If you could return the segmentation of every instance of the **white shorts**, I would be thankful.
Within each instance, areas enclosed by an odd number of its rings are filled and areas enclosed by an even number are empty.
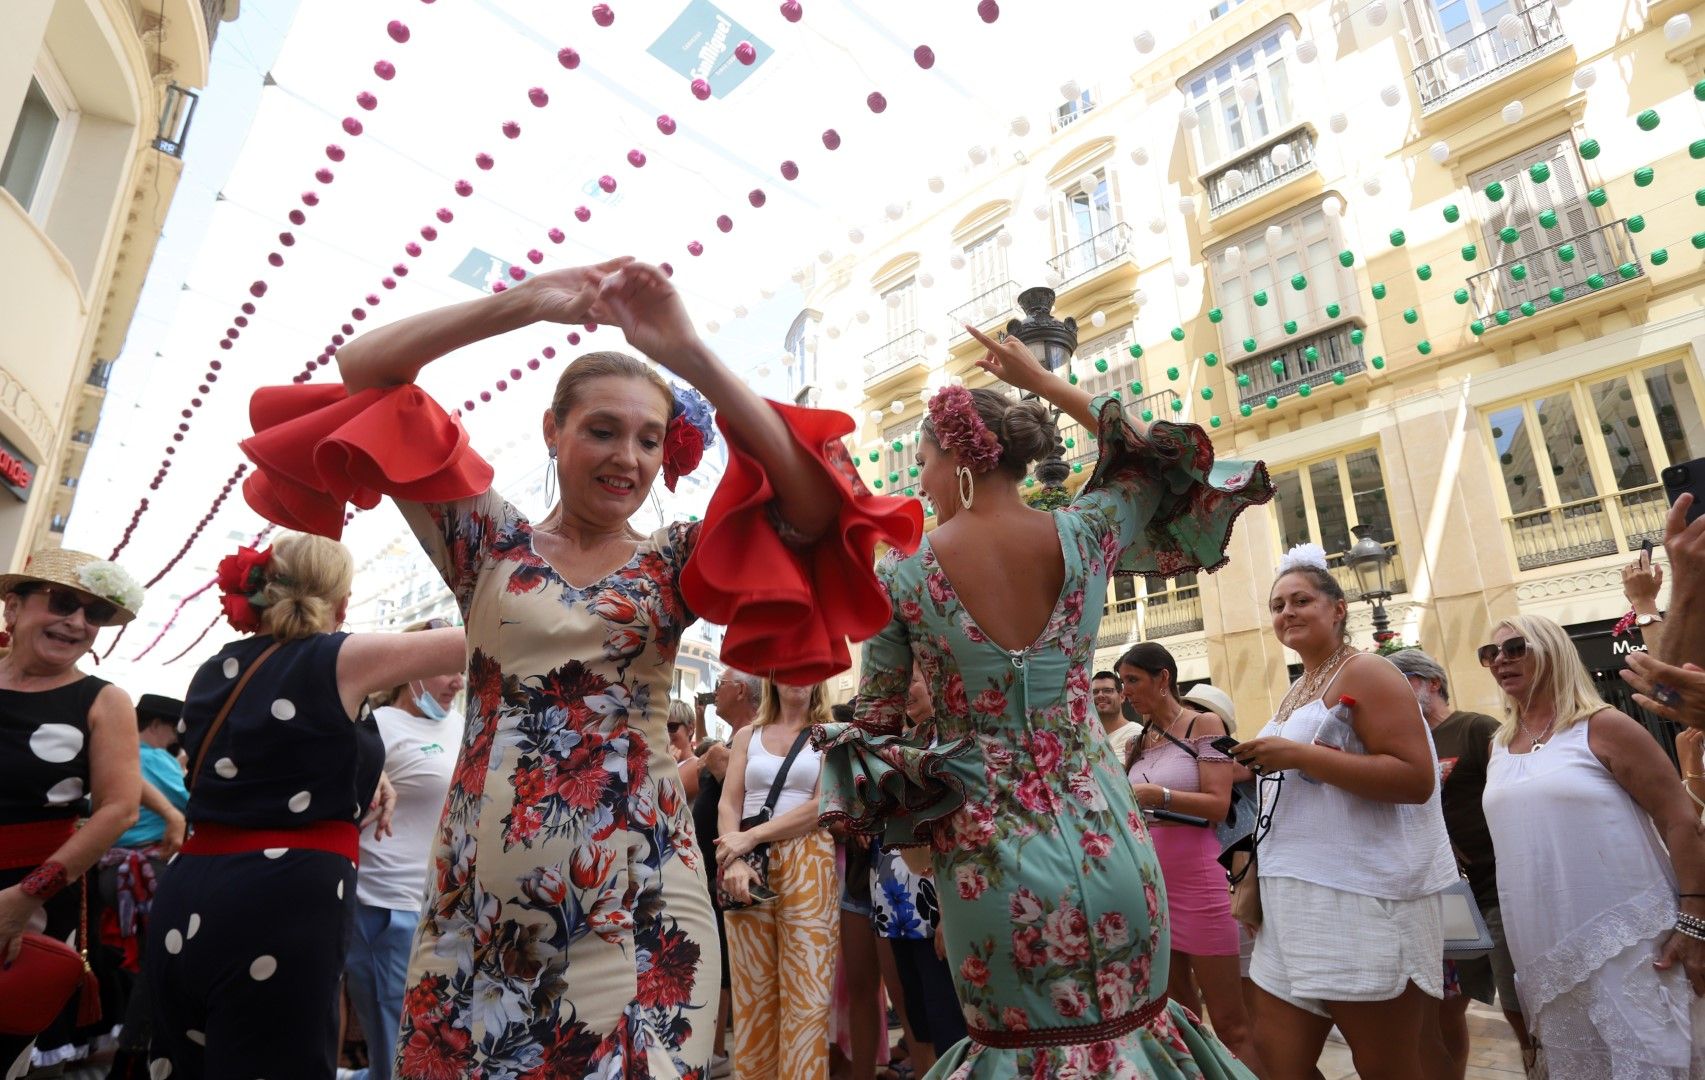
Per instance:
[[[1261,877],[1262,918],[1249,975],[1263,990],[1303,1010],[1325,1018],[1327,1001],[1364,1002],[1386,1001],[1400,996],[1411,981],[1432,997],[1443,998],[1443,948],[1442,907],[1437,895],[1408,900],[1387,900],[1342,891],[1288,877]]]

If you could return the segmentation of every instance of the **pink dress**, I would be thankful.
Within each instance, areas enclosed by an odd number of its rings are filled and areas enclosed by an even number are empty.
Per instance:
[[[1238,956],[1239,950],[1238,928],[1231,914],[1227,874],[1218,861],[1220,846],[1214,829],[1195,826],[1155,823],[1150,825],[1150,835],[1161,866],[1171,920],[1173,951],[1195,956]],[[1193,757],[1183,747],[1167,739],[1143,752],[1128,770],[1130,782],[1162,785],[1178,793],[1201,792],[1200,762],[1230,764],[1229,758],[1210,747],[1215,735],[1183,739],[1200,757]]]

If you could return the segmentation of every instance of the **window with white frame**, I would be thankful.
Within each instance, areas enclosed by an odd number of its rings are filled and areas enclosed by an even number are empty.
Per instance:
[[[1139,379],[1138,362],[1129,355],[1129,347],[1133,339],[1132,327],[1127,325],[1081,344],[1075,354],[1073,369],[1079,376],[1081,387],[1093,397],[1125,388],[1130,381]],[[1097,360],[1104,360],[1108,366],[1105,373],[1096,369]],[[1121,396],[1128,401],[1131,395],[1126,391]]]
[[[882,292],[887,342],[893,343],[917,328],[917,287],[915,278],[908,278]]]
[[[993,290],[1009,279],[1007,249],[998,242],[1002,228],[998,228],[963,246],[963,252],[970,280],[970,296],[975,297]]]
[[[1057,107],[1054,114],[1054,130],[1063,129],[1096,108],[1096,96],[1093,88],[1082,88],[1077,97]]]
[[[881,475],[877,478],[882,480],[889,493],[900,494],[908,487],[914,487],[916,483],[917,451],[923,417],[918,417],[884,429],[881,451]],[[901,447],[894,450],[896,443]]]
[[[1242,343],[1254,337],[1261,352],[1294,337],[1308,334],[1337,321],[1328,312],[1329,305],[1338,304],[1338,320],[1359,311],[1353,272],[1339,264],[1338,253],[1343,247],[1339,218],[1326,214],[1318,203],[1260,225],[1210,253],[1209,264],[1215,304],[1223,313],[1220,328],[1222,355],[1235,360],[1247,356]],[[1300,272],[1306,278],[1306,289],[1294,289],[1293,278]],[[1277,244],[1268,242],[1269,229],[1278,227]],[[1294,333],[1286,327],[1294,322]]]
[[[78,116],[70,90],[53,63],[44,53],[28,86],[0,167],[0,186],[12,195],[37,222],[45,220],[75,133]]]
[[[1288,21],[1264,31],[1260,36],[1225,54],[1183,84],[1189,107],[1197,117],[1196,137],[1201,168],[1205,171],[1234,158],[1292,124],[1292,107],[1286,67],[1294,34]]]
[[[1066,281],[1107,261],[1094,250],[1096,238],[1102,237],[1104,246],[1111,246],[1104,235],[1121,221],[1116,175],[1105,165],[1099,165],[1074,177],[1069,186],[1060,191],[1055,205],[1056,251],[1062,259],[1054,267]],[[1113,253],[1109,250],[1105,258],[1111,258]]]

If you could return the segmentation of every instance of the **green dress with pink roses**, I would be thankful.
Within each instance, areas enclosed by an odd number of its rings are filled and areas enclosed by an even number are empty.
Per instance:
[[[1270,499],[1272,487],[1262,464],[1214,463],[1212,444],[1199,427],[1157,422],[1145,436],[1127,424],[1116,398],[1096,399],[1101,455],[1094,473],[1074,503],[1053,513],[1064,557],[1065,584],[1045,630],[1028,649],[1011,654],[988,639],[965,610],[927,542],[910,558],[891,554],[877,569],[894,605],[892,619],[865,647],[857,721],[821,727],[823,816],[902,845],[931,845],[948,951],[970,1036],[941,1059],[930,1078],[1249,1077],[1249,1073],[1187,1010],[1165,998],[1170,949],[1162,875],[1128,782],[1089,706],[1090,667],[1108,579],[1115,572],[1169,576],[1219,567],[1234,519],[1246,507]],[[937,727],[903,736],[907,691],[913,662],[921,663],[932,689]]]

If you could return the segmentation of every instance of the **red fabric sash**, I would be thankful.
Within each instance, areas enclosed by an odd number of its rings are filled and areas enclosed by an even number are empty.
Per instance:
[[[250,829],[208,822],[196,823],[192,834],[180,851],[185,855],[224,855],[276,849],[308,848],[343,855],[353,863],[359,863],[359,831],[352,823],[328,821],[293,829]]]
[[[76,833],[76,822],[71,817],[38,822],[0,826],[0,869],[13,869],[37,866],[46,861],[68,840]]]

